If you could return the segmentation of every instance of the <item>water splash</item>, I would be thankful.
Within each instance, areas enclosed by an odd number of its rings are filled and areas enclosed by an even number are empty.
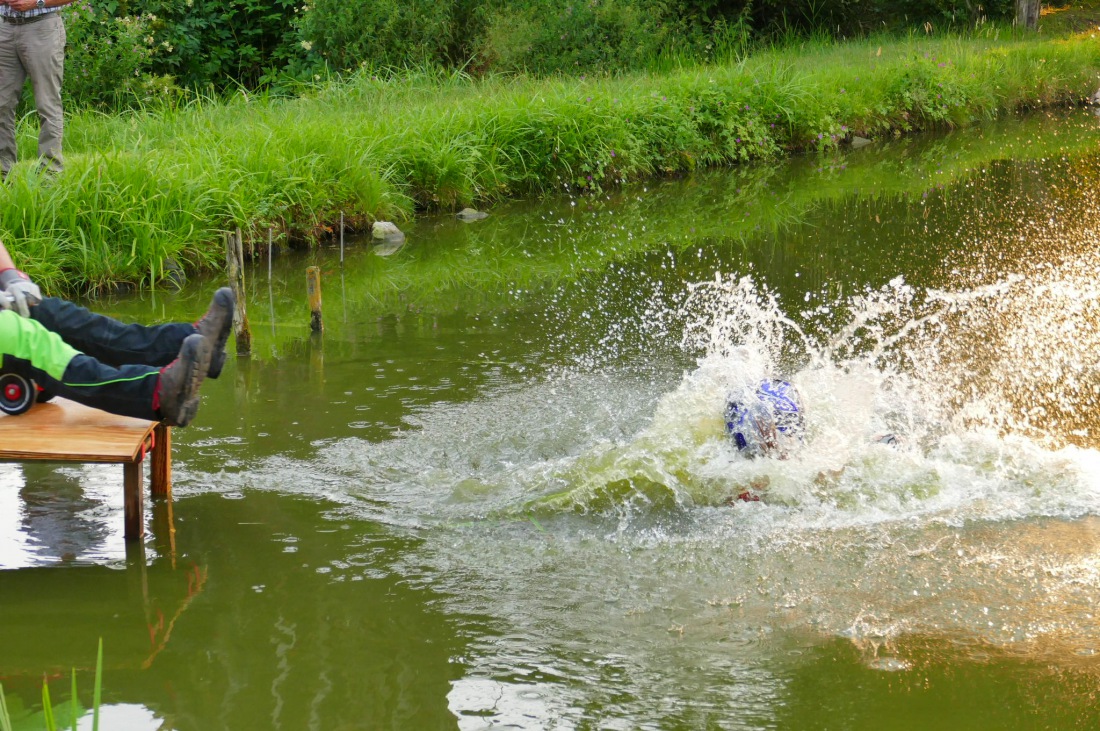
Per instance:
[[[721,276],[689,287],[677,308],[649,321],[656,330],[669,331],[668,320],[682,320],[682,349],[699,354],[696,367],[660,398],[646,426],[624,441],[597,445],[557,472],[565,488],[533,501],[538,510],[602,511],[627,506],[659,507],[726,504],[746,490],[762,495],[767,503],[838,511],[848,519],[895,518],[926,512],[983,517],[1089,511],[1098,504],[1100,476],[1093,468],[1095,452],[1074,448],[1095,433],[1096,373],[1083,354],[1100,350],[1099,288],[1070,263],[1048,270],[1046,278],[1011,276],[1000,282],[964,291],[918,291],[899,277],[879,289],[838,300],[811,302],[809,308],[789,316],[775,294],[749,276]],[[804,448],[788,460],[744,460],[724,437],[721,416],[728,395],[777,375],[795,382],[806,402],[807,432]],[[875,436],[888,433],[900,438],[897,448],[878,444]]]
[[[867,667],[901,676],[924,663],[982,662],[1005,656],[1089,662],[1097,650],[1096,518],[1100,513],[1100,460],[1092,424],[1097,295],[1089,265],[1099,247],[1096,232],[1077,229],[1074,242],[1038,263],[1012,261],[961,273],[931,291],[897,278],[883,286],[840,295],[825,289],[785,300],[753,271],[712,276],[681,289],[682,267],[637,261],[629,272],[593,275],[597,301],[571,320],[568,292],[549,306],[550,337],[571,345],[577,359],[550,374],[500,386],[467,403],[437,403],[418,412],[395,439],[378,444],[351,438],[319,445],[313,471],[327,476],[338,512],[411,530],[424,544],[394,570],[416,576],[426,564],[453,610],[502,617],[511,631],[474,649],[481,661],[468,676],[530,678],[551,663],[581,683],[551,683],[559,694],[585,696],[607,686],[647,699],[663,681],[670,689],[727,687],[733,666],[785,654],[794,639],[811,646],[827,638],[858,647]],[[806,403],[808,431],[803,449],[789,460],[744,460],[723,435],[722,413],[728,392],[772,375],[795,381]],[[253,471],[246,479],[270,489],[316,493],[286,464]],[[588,666],[589,657],[614,658],[630,681],[609,684]],[[1004,249],[987,237],[981,240],[981,265]],[[884,431],[901,436],[897,449],[873,440]],[[747,487],[761,494],[760,502],[730,500]],[[1047,240],[1028,234],[1028,247]]]
[[[569,406],[541,413],[550,425],[567,414],[575,426],[600,409],[602,423],[582,436],[570,430],[570,446],[497,472],[494,506],[524,506],[540,523],[481,523],[444,532],[436,553],[510,589],[507,615],[521,627],[540,627],[568,615],[568,629],[532,629],[511,646],[519,656],[550,634],[584,637],[584,652],[613,652],[646,671],[656,643],[692,658],[691,667],[721,667],[721,663],[788,651],[783,642],[842,638],[857,649],[868,669],[906,674],[919,662],[988,662],[995,657],[1055,658],[1064,665],[1084,664],[1096,651],[1093,603],[1100,598],[1093,549],[1097,520],[1047,520],[1100,514],[1100,452],[1069,443],[1074,434],[1048,424],[1040,431],[1028,416],[1036,401],[998,398],[1055,376],[1073,359],[1049,357],[1040,369],[1021,369],[1028,352],[1058,352],[1059,343],[1080,343],[1094,335],[1092,320],[1067,311],[1044,314],[1060,327],[1008,326],[1046,297],[1048,282],[1020,277],[956,292],[918,290],[901,280],[845,298],[808,297],[805,310],[789,314],[780,298],[750,276],[721,276],[694,286],[656,327],[672,333],[671,320],[681,322],[679,347],[696,357],[693,366],[631,408],[639,386],[569,374]],[[728,390],[778,373],[797,383],[806,404],[809,431],[803,450],[788,460],[744,460],[723,436],[722,410]],[[478,609],[501,604],[495,590],[477,600],[465,574],[454,590]],[[1091,283],[1051,271],[1078,302],[1091,297]],[[486,407],[502,415],[518,404],[514,393]],[[729,501],[746,485],[762,494],[761,502]],[[897,449],[872,440],[884,430],[902,437]],[[1009,344],[1026,340],[1032,351],[999,348],[996,334]],[[562,640],[555,656],[572,658],[570,644]],[[522,451],[548,445],[535,438]],[[1043,399],[1039,386],[1022,392]]]
[[[634,316],[624,318],[576,364],[536,379],[507,386],[471,403],[437,403],[413,416],[397,439],[377,444],[351,438],[320,445],[316,471],[329,498],[373,519],[407,527],[497,517],[556,516],[575,513],[611,516],[628,524],[706,507],[730,506],[748,521],[840,527],[921,517],[946,522],[1100,513],[1100,471],[1094,446],[1097,378],[1087,353],[1100,352],[1099,295],[1084,256],[992,283],[954,291],[918,289],[901,279],[845,297],[810,292],[792,306],[751,274],[718,275],[657,299],[641,298]],[[795,382],[805,401],[807,430],[804,446],[788,460],[743,459],[724,434],[722,415],[728,395],[770,376]],[[304,485],[278,459],[249,473],[245,482],[290,492],[317,491],[317,481]],[[635,369],[621,354],[632,340],[647,343],[644,368]],[[762,497],[761,504],[744,505],[735,498],[747,491]],[[900,438],[896,448],[880,444],[875,437],[889,433]]]

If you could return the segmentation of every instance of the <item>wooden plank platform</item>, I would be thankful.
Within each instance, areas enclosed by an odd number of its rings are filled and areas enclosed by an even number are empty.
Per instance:
[[[48,402],[36,405],[27,413],[17,416],[0,414],[0,461],[9,462],[43,461],[48,462],[115,463],[124,465],[125,535],[128,540],[144,536],[143,508],[143,463],[147,454],[152,458],[150,475],[151,493],[154,497],[169,497],[171,492],[170,428],[159,423],[115,415],[60,398]]]

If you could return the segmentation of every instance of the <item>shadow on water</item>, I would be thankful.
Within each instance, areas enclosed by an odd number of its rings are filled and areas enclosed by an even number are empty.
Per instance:
[[[1100,287],[1093,285],[1100,164],[1096,118],[1086,113],[1026,119],[956,134],[632,187],[599,196],[507,204],[472,225],[441,216],[416,221],[403,248],[382,257],[364,243],[298,254],[257,261],[248,281],[254,352],[208,384],[196,425],[175,434],[175,542],[165,542],[163,524],[139,561],[125,556],[118,477],[105,468],[0,468],[4,499],[0,591],[20,597],[0,612],[0,676],[7,691],[33,707],[42,673],[86,672],[99,635],[107,648],[105,691],[113,708],[140,710],[132,728],[791,728],[952,725],[957,728],[1074,726],[1091,712],[1082,697],[1095,674],[1096,520],[1100,507],[1095,355],[1100,349]],[[802,452],[786,461],[741,459],[723,436],[721,412],[730,389],[776,372],[796,382],[807,403],[808,435]],[[193,319],[203,310],[213,284],[94,305],[132,320]],[[322,267],[326,332],[311,336],[304,281],[308,264]],[[872,442],[881,430],[904,437],[898,450]],[[760,502],[730,501],[747,485],[760,487]]]

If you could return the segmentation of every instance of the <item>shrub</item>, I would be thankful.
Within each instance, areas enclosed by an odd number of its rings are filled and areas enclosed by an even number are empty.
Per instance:
[[[982,18],[1011,18],[1016,10],[1013,0],[871,0],[756,0],[746,3],[746,12],[751,15],[753,27],[759,32],[772,33],[779,31],[811,32],[824,30],[830,33],[845,35],[856,35],[885,28],[894,29],[917,26],[928,20],[935,27],[967,27]]]
[[[341,72],[353,69],[406,69],[410,67],[470,68],[476,71],[588,72],[651,68],[670,70],[686,62],[740,57],[760,38],[818,33],[856,35],[888,27],[915,27],[930,19],[936,30],[1014,15],[1014,0],[789,0],[300,0],[218,0],[79,0],[67,14],[71,21],[67,92],[76,102],[108,107],[121,98],[150,98],[171,87],[166,78],[189,88],[220,89],[237,84],[251,89],[285,78],[314,80],[328,71]]]
[[[223,87],[228,83],[237,83],[252,87],[258,84],[272,66],[283,66],[295,53],[296,38],[291,20],[297,11],[295,0],[130,0],[128,4],[119,0],[96,0],[106,7],[118,6],[119,11],[140,12],[146,17],[156,17],[153,36],[158,52],[149,62],[148,70],[155,74],[172,76],[189,88]]]
[[[147,71],[156,52],[152,29],[155,19],[147,15],[115,17],[84,0],[79,0],[64,12],[67,40],[63,91],[70,103],[78,106],[102,108],[115,108],[172,92],[172,80],[155,77]]]
[[[485,31],[476,50],[477,64],[496,70],[564,71],[577,70],[615,70],[641,67],[674,44],[690,27],[687,22],[676,21],[667,4],[648,0],[603,0],[598,2],[569,0],[529,0],[523,3],[509,3],[486,13]]]
[[[305,6],[296,19],[301,47],[326,63],[329,68],[340,71],[353,69],[363,65],[378,67],[403,67],[415,65],[448,65],[460,59],[462,21],[455,12],[465,10],[457,0],[315,0]]]

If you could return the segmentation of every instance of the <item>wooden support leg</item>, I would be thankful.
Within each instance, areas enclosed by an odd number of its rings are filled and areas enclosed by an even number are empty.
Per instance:
[[[144,540],[125,540],[125,551],[127,567],[135,570],[127,572],[128,577],[127,586],[128,596],[132,597],[135,602],[146,602],[148,597],[148,582],[146,574],[146,567],[148,563],[146,546]]]
[[[152,528],[154,545],[158,554],[169,558],[172,568],[176,568],[176,551],[174,518],[172,500],[153,500],[152,509]]]
[[[171,497],[171,428],[159,422],[154,428],[154,444],[151,455],[151,467],[150,472],[152,498]]]
[[[151,454],[150,479],[151,483],[150,490],[153,501],[153,520],[154,536],[158,553],[169,556],[174,568],[175,562],[175,531],[171,500],[171,428],[159,422],[154,429],[154,444]]]
[[[143,505],[143,462],[124,462],[124,508],[125,528],[124,535],[127,540],[137,540],[142,538],[144,534]]]

